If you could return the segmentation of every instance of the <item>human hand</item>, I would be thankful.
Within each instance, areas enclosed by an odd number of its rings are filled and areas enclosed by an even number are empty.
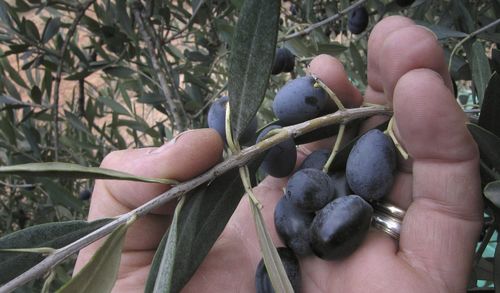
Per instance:
[[[394,109],[396,135],[411,157],[410,161],[400,162],[393,189],[386,200],[406,210],[399,242],[378,230],[371,229],[362,245],[349,257],[340,261],[325,261],[313,256],[301,258],[302,292],[463,292],[466,287],[476,241],[481,227],[482,211],[480,192],[477,148],[465,125],[466,118],[453,97],[451,83],[442,51],[433,34],[404,17],[389,17],[378,23],[371,33],[368,46],[368,86],[364,98],[366,102],[392,105]],[[188,292],[255,292],[254,281],[255,270],[261,254],[248,202],[244,197],[217,242],[183,291]],[[183,181],[201,173],[220,160],[222,151],[222,140],[212,130],[195,130],[181,135],[175,142],[152,153],[152,149],[128,150],[112,153],[103,162],[102,166],[145,176],[169,178]],[[138,292],[143,290],[155,250],[170,221],[174,205],[170,204],[137,221],[128,231],[124,247],[119,275],[114,292]],[[88,220],[114,216],[127,212],[165,190],[165,186],[132,182],[97,181]],[[349,82],[341,64],[331,57],[321,56],[311,62],[310,71],[321,79],[346,105],[357,106],[363,101],[361,95]],[[283,246],[276,233],[273,222],[274,207],[281,196],[286,180],[267,177],[254,191],[264,207],[262,212],[276,246]],[[76,266],[78,271],[97,249],[95,244],[81,251]],[[310,151],[319,145],[308,145]]]

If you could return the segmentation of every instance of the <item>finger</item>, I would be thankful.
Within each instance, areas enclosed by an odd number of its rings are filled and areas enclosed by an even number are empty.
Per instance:
[[[413,159],[413,201],[405,216],[401,234],[399,255],[414,267],[422,271],[445,281],[451,292],[464,292],[477,237],[481,227],[482,211],[480,193],[477,147],[465,126],[466,118],[455,101],[452,93],[444,81],[441,74],[429,69],[417,69],[406,73],[398,82],[394,90],[394,105],[396,121],[396,129],[401,141]]]
[[[393,32],[402,28],[414,25],[414,22],[408,18],[400,16],[390,16],[378,22],[374,27],[370,35],[368,42],[368,55],[367,74],[368,86],[365,93],[365,101],[371,103],[382,104],[386,104],[386,100],[383,91],[382,77],[381,73],[380,64],[391,57],[382,50],[382,46],[389,35]]]
[[[183,133],[172,142],[161,147],[135,150],[125,150],[111,153],[103,160],[102,167],[126,172],[145,177],[166,178],[183,181],[202,173],[219,161],[222,155],[223,143],[219,135],[211,129],[202,129]],[[133,209],[152,199],[170,187],[160,184],[110,180],[97,180],[93,195],[88,219],[92,220],[120,215]],[[138,219],[129,229],[124,246],[124,250],[139,251],[153,249],[157,246],[169,223],[169,219],[175,203],[165,207],[157,208],[155,214],[149,214]],[[78,269],[91,257],[99,245],[97,243],[83,250],[80,254],[76,267]],[[145,258],[130,257],[130,261],[137,267],[137,259],[144,260]],[[127,258],[121,261],[127,265]]]
[[[379,65],[381,79],[380,79],[385,96],[391,103],[394,89],[399,79],[405,74],[411,70],[421,68],[428,68],[438,73],[441,77],[447,87],[451,90],[453,89],[443,50],[432,32],[421,26],[414,25],[401,28],[389,34],[385,39],[381,48],[384,56],[391,56],[386,58],[380,55]]]

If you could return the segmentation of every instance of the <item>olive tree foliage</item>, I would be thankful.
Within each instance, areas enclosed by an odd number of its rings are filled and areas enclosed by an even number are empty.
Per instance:
[[[84,167],[97,167],[106,154],[114,150],[159,145],[184,129],[205,127],[208,108],[213,100],[228,92],[230,62],[235,34],[236,24],[247,0],[181,0],[175,1],[141,0],[0,0],[0,166],[12,166],[29,163],[54,162],[72,163]],[[500,16],[500,1],[455,0],[451,1],[416,0],[411,6],[403,8],[393,1],[383,0],[350,1],[304,0],[281,2],[276,47],[288,47],[297,58],[293,73],[270,76],[257,117],[261,126],[274,120],[270,105],[276,91],[290,79],[306,74],[307,63],[318,54],[331,54],[343,62],[352,81],[362,92],[366,86],[367,39],[373,26],[386,15],[406,15],[433,31],[442,44],[449,62],[451,75],[457,86],[457,100],[472,119],[470,128],[481,150],[482,181],[485,193],[485,225],[483,238],[479,241],[474,273],[471,279],[470,288],[500,285],[499,256],[482,254],[496,243],[494,231],[499,230],[500,206],[500,157],[500,125],[495,119],[500,113],[500,51],[496,48],[500,41],[500,30],[496,25]],[[0,179],[0,237],[27,227],[34,229],[32,235],[45,234],[30,247],[59,248],[104,225],[107,221],[89,224],[78,220],[85,219],[89,203],[78,198],[80,193],[91,189],[95,178],[116,178],[124,174],[102,174],[94,169],[66,169],[60,164],[51,169],[29,166],[30,170],[2,171]],[[25,291],[54,290],[69,281],[72,262],[66,262],[52,270],[46,277],[29,283],[23,287]],[[368,30],[358,35],[352,35],[347,28],[348,13],[344,10],[354,4],[367,6],[370,19]],[[0,248],[25,248],[26,238],[0,238]],[[230,182],[228,190],[196,190],[200,194],[214,192],[225,194],[242,188],[229,176],[224,182]],[[38,253],[36,259],[30,258],[18,272],[22,272],[44,258]],[[0,268],[12,259],[12,254],[0,253]],[[14,278],[15,274],[0,280],[0,285]],[[121,233],[113,233],[112,240],[119,241]],[[68,236],[67,231],[84,231]],[[58,222],[67,226],[53,225]],[[24,257],[20,252],[15,257]]]

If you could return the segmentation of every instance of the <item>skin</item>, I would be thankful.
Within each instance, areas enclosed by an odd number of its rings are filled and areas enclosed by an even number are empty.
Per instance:
[[[481,228],[482,214],[477,147],[465,126],[466,118],[454,99],[443,53],[433,34],[406,18],[395,16],[381,20],[372,31],[368,45],[368,86],[364,101],[392,105],[395,113],[395,133],[412,158],[401,162],[393,189],[387,200],[407,210],[399,242],[380,231],[371,230],[360,248],[352,255],[342,261],[325,261],[313,256],[301,258],[303,292],[465,292],[474,249]],[[254,292],[254,273],[261,256],[248,201],[244,197],[223,233],[183,292]],[[174,143],[157,149],[126,150],[112,153],[105,158],[101,166],[142,175],[186,180],[201,173],[220,160],[223,146],[222,141],[214,131],[204,129],[182,134]],[[142,292],[157,244],[169,224],[174,207],[172,203],[137,221],[128,231],[122,257],[120,269],[114,292]],[[91,205],[89,220],[113,216],[127,212],[165,190],[164,186],[129,182],[97,181]],[[311,61],[309,71],[319,77],[350,107],[359,106],[363,97],[349,82],[341,64],[332,57],[322,55]],[[273,211],[287,180],[269,177],[253,190],[264,206],[262,211],[271,234],[277,246],[283,246],[276,233],[273,222]],[[98,243],[81,251],[76,266],[76,272],[85,264],[98,247]],[[319,145],[309,144],[298,149],[300,160]]]

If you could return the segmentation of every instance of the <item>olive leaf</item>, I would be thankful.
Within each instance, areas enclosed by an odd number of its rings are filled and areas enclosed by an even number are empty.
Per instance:
[[[490,131],[495,135],[500,136],[500,125],[497,117],[500,117],[500,76],[496,71],[491,77],[488,83],[485,93],[483,103],[481,107],[481,114],[479,118],[478,125]]]
[[[80,221],[75,221],[48,223],[34,226],[3,236],[0,240],[0,249],[31,248],[49,247],[55,249],[60,248],[86,235],[110,222],[112,219],[104,219],[92,222]],[[44,256],[34,253],[22,253],[4,252],[0,251],[0,284],[5,283],[24,272],[38,263],[43,260]]]
[[[156,275],[160,275],[162,278],[156,278],[154,285],[153,292],[169,292],[171,291],[169,287],[174,277],[174,267],[173,262],[175,257],[174,253],[176,249],[178,238],[178,221],[180,212],[183,208],[186,197],[182,197],[175,210],[174,216],[168,231],[165,244],[165,247],[168,247],[168,250],[164,251],[160,260],[158,270]]]
[[[265,225],[265,222],[259,208],[254,204],[250,204],[256,227],[264,262],[272,284],[276,292],[288,292],[293,293],[293,289],[284,268],[280,257]]]
[[[174,180],[157,178],[152,178],[137,176],[123,172],[102,168],[81,166],[77,164],[53,162],[48,162],[46,163],[32,163],[8,166],[0,166],[0,175],[38,176],[53,177],[78,178],[108,179],[137,181],[153,183],[170,184],[177,184],[178,182]]]
[[[233,39],[230,58],[228,87],[230,107],[231,111],[232,131],[235,140],[239,138],[255,115],[264,97],[267,87],[275,52],[277,37],[280,6],[280,0],[249,0],[244,2],[243,6],[240,13]]]
[[[161,263],[165,262],[164,266],[169,266],[176,275],[153,292],[179,292],[190,279],[204,259],[222,232],[244,194],[244,189],[237,167],[218,177],[207,185],[202,185],[187,195],[181,211],[178,216],[175,235],[178,240],[174,243],[170,242],[164,237],[156,253],[146,286],[146,292],[152,292],[157,278],[166,277],[158,274]],[[254,174],[262,158],[251,163],[249,167],[252,175]],[[162,256],[168,253],[168,257]]]
[[[102,293],[111,292],[116,281],[118,273],[121,258],[122,248],[126,232],[129,226],[133,223],[134,219],[118,227],[106,240],[103,244],[92,257],[90,261],[68,282],[55,292],[60,293],[75,293],[98,292]]]
[[[500,208],[500,179],[496,181],[490,182],[484,189],[484,194],[496,207]]]
[[[477,125],[473,124],[466,124],[469,130],[477,144],[479,148],[481,161],[484,163],[484,167],[486,167],[492,172],[490,177],[494,178],[499,179],[500,174],[496,173],[499,171],[492,171],[495,170],[500,170],[500,154],[498,151],[500,148],[500,138],[487,130]]]
[[[482,104],[486,88],[491,75],[491,71],[488,59],[485,54],[485,50],[483,44],[478,41],[474,41],[471,45],[468,41],[464,45],[464,46],[471,69],[472,73],[472,79],[476,88],[479,100],[479,104]]]

